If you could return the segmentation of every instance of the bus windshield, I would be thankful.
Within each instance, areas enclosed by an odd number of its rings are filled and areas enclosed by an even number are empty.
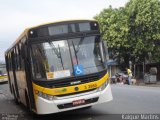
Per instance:
[[[32,67],[34,75],[33,76],[38,79],[48,79],[46,80],[52,79],[54,80],[63,78],[90,74],[93,73],[99,72],[105,69],[105,67],[103,63],[104,62],[102,46],[102,42],[101,42],[99,37],[97,36],[91,36],[89,37],[85,37],[70,39],[55,41],[51,40],[47,42],[34,44],[32,46]]]

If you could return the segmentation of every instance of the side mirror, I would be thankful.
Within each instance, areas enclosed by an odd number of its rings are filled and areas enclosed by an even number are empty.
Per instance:
[[[104,50],[104,55],[105,59],[104,63],[106,67],[107,69],[108,67],[108,62],[109,58],[108,51],[107,42],[106,41],[102,41],[102,45]]]
[[[107,62],[109,60],[109,56],[108,52],[107,41],[102,41],[104,49],[104,51],[105,53],[104,52]]]

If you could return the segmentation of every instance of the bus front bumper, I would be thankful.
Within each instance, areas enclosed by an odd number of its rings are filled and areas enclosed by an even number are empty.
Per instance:
[[[80,94],[79,96],[77,93],[76,97],[70,96],[64,98],[66,99],[59,99],[51,101],[43,98],[42,97],[38,97],[36,101],[35,100],[36,106],[36,113],[39,114],[49,114],[61,112],[66,111],[77,109],[90,106],[97,104],[98,104],[111,101],[113,99],[110,85],[109,83],[103,91],[98,91],[91,94],[91,93]],[[81,100],[85,100],[85,103],[80,105],[75,105],[74,107],[73,102],[74,101],[78,101]]]

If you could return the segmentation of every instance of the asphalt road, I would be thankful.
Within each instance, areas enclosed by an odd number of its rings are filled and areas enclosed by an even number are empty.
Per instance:
[[[4,120],[8,119],[9,120],[37,120],[50,120],[48,119],[57,120],[62,120],[60,119],[66,120],[70,119],[71,120],[104,120],[107,118],[111,118],[116,114],[120,114],[116,116],[118,119],[122,119],[122,114],[160,114],[160,88],[156,87],[135,86],[121,85],[112,85],[112,89],[113,95],[114,100],[108,103],[93,106],[92,108],[88,109],[83,109],[77,110],[61,113],[49,115],[41,116],[34,116],[30,115],[28,111],[25,109],[23,105],[16,105],[13,100],[13,98],[10,93],[9,90],[8,84],[0,84],[0,119]]]

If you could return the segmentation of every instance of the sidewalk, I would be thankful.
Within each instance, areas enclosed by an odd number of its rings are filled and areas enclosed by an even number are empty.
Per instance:
[[[144,80],[143,81],[142,79],[137,81],[133,84],[131,85],[134,86],[140,86],[153,87],[160,87],[160,81],[158,81],[155,83],[145,83]],[[123,86],[124,83],[120,83],[116,82],[118,83],[110,83],[113,84],[122,84]],[[125,85],[126,85],[127,84],[125,84]]]
[[[144,80],[139,80],[141,81],[137,81],[139,82],[135,85],[139,86],[143,86],[154,87],[160,87],[160,81],[158,81],[155,83],[144,83]]]

